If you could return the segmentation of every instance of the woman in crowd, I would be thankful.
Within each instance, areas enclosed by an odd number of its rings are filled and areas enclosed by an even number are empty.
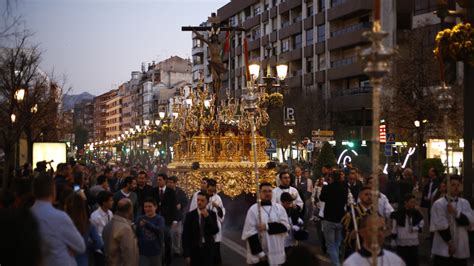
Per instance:
[[[65,204],[65,210],[72,220],[74,224],[83,237],[87,247],[85,253],[79,254],[76,255],[76,261],[78,266],[85,266],[89,265],[89,253],[92,254],[94,250],[99,250],[103,248],[103,242],[98,234],[96,229],[94,225],[90,224],[86,208],[86,203],[84,198],[78,193],[74,193],[67,197]]]

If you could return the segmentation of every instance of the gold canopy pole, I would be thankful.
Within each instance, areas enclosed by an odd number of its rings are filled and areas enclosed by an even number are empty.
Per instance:
[[[363,36],[367,38],[371,41],[371,46],[361,51],[359,55],[360,60],[365,64],[364,72],[369,76],[372,87],[372,113],[372,176],[374,181],[372,191],[373,206],[372,207],[372,216],[377,219],[378,215],[379,180],[379,159],[380,143],[379,136],[380,114],[380,97],[383,78],[389,71],[389,60],[393,52],[385,47],[382,40],[389,34],[381,30],[380,12],[381,12],[381,0],[374,0],[373,7],[374,8],[373,15],[374,20],[372,30],[363,33]],[[378,240],[378,226],[371,226],[371,235],[372,239],[370,248],[372,255],[371,265],[377,266],[377,257],[381,248],[381,244]]]

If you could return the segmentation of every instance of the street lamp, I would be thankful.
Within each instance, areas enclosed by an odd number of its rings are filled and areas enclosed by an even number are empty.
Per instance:
[[[164,119],[165,116],[165,112],[160,111],[159,114],[160,119]]]
[[[14,113],[13,115],[12,113],[11,118],[12,123],[15,123],[16,119],[16,115]]]
[[[151,121],[147,119],[145,120],[144,121],[145,126],[149,126],[150,122]]]
[[[38,104],[35,104],[31,109],[31,113],[36,113],[38,110]]]
[[[18,90],[17,90],[14,95],[14,97],[17,101],[21,102],[25,98],[26,90],[22,88]]]

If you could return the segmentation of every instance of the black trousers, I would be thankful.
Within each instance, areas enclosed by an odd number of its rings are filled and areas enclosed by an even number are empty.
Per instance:
[[[212,244],[204,244],[200,247],[197,247],[192,250],[191,255],[191,266],[214,266],[214,247],[215,247],[214,243],[210,243]]]
[[[397,253],[405,262],[407,266],[417,266],[419,265],[418,256],[418,246],[397,246]]]
[[[222,260],[220,248],[220,242],[218,242],[214,243],[213,257],[214,259],[214,265],[220,265],[222,264]]]
[[[317,236],[320,241],[323,254],[326,254],[327,252],[326,243],[323,232],[322,231],[322,220],[318,220],[316,223]]]
[[[456,258],[439,256],[435,255],[433,259],[433,266],[467,266],[468,259],[458,259]]]
[[[172,259],[172,246],[171,227],[169,226],[165,226],[164,235],[164,244],[165,248],[162,260],[163,260],[163,265],[167,266],[170,265],[171,265]]]

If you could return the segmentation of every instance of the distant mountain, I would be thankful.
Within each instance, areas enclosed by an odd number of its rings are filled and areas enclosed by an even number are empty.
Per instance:
[[[73,109],[75,104],[83,101],[92,100],[95,96],[86,92],[83,92],[83,93],[76,95],[69,95],[67,94],[63,96],[62,103],[62,109],[63,111],[67,111]]]

